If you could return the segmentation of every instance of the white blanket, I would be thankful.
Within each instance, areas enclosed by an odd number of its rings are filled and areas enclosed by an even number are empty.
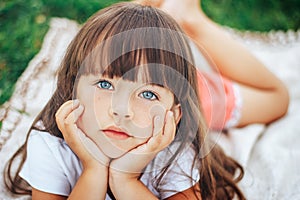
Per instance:
[[[255,33],[239,33],[235,31],[228,30],[236,39],[241,41],[254,54],[272,71],[282,79],[288,87],[290,92],[291,102],[288,114],[283,118],[267,126],[260,124],[253,124],[241,129],[231,129],[228,136],[222,136],[218,138],[218,141],[228,154],[237,159],[245,168],[246,173],[244,178],[240,185],[243,189],[247,198],[255,200],[258,199],[300,199],[300,134],[300,129],[297,124],[300,124],[300,32],[272,32],[267,34]],[[50,28],[44,39],[43,45],[40,51],[29,64],[26,70],[19,79],[17,83],[16,89],[11,99],[4,106],[0,111],[0,118],[2,122],[2,128],[0,134],[0,171],[2,172],[8,159],[24,141],[27,132],[34,118],[50,97],[55,88],[55,72],[64,53],[67,46],[78,30],[79,26],[76,22],[65,19],[55,18],[51,22]],[[5,188],[2,180],[0,183],[0,200],[5,199],[31,199],[28,197],[12,196]]]

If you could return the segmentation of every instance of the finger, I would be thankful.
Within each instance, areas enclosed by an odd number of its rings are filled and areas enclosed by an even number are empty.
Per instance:
[[[81,106],[78,107],[70,113],[61,125],[61,129],[60,129],[62,133],[64,138],[69,146],[73,147],[78,145],[81,141],[79,136],[81,132],[83,134],[81,130],[77,127],[76,122],[81,114],[83,113],[83,106],[79,105]]]
[[[65,121],[64,120],[65,125],[73,124],[77,122],[78,119],[82,114],[84,110],[84,107],[81,105],[79,105],[79,106],[71,111],[71,113],[70,113],[66,116]]]
[[[78,130],[78,135],[83,145],[87,150],[90,155],[96,160],[100,163],[104,164],[106,167],[109,163],[109,160],[99,148],[94,141],[93,141],[89,138],[79,129]]]
[[[168,145],[174,140],[176,131],[176,124],[173,112],[172,111],[168,111],[166,114],[164,127],[162,132],[163,136],[160,142],[166,146]]]
[[[57,126],[62,126],[66,117],[73,111],[73,109],[77,108],[79,105],[80,104],[78,100],[73,101],[71,100],[69,101],[68,101],[61,105],[60,107],[57,111],[55,115],[56,121],[56,123],[59,125]]]
[[[155,152],[160,151],[170,144],[173,141],[175,133],[175,121],[173,116],[173,112],[169,111],[168,111],[165,116],[164,122],[165,122],[164,126],[159,126],[160,120],[158,120],[157,115],[154,119],[153,127],[154,126],[153,130],[158,132],[158,133],[152,136],[148,141],[144,147],[145,148],[147,148],[149,152]],[[158,130],[157,126],[158,127],[159,127],[159,132]]]
[[[77,108],[80,104],[79,100],[70,100],[61,105],[59,109],[57,110],[56,115],[57,116],[64,116],[68,115],[65,113],[70,113],[73,109]]]
[[[61,132],[66,140],[69,140],[69,135],[74,135],[77,131],[77,127],[75,123],[83,112],[84,108],[82,105],[76,104],[75,105],[75,106],[79,106],[74,109],[73,103],[72,102],[68,102],[62,105],[60,109],[60,110],[57,114],[56,119],[58,127]]]
[[[163,130],[164,124],[165,119],[160,116],[155,116],[153,119],[153,127],[152,136],[147,142],[147,147],[150,149],[155,150],[160,145],[163,134]]]
[[[152,136],[155,136],[159,134],[162,134],[164,123],[165,120],[164,117],[158,116],[159,115],[153,117],[153,125],[152,132]]]
[[[79,130],[76,124],[77,121],[80,116],[83,112],[84,109],[82,105],[80,105],[80,106],[71,112],[64,121],[63,128],[64,126],[65,131],[63,131],[63,135],[65,136],[69,136],[66,134],[71,134],[71,136],[77,134],[78,134],[78,130]]]

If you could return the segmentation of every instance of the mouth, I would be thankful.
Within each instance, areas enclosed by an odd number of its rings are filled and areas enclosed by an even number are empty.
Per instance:
[[[124,140],[130,137],[130,135],[129,135],[125,132],[118,128],[114,127],[109,127],[109,128],[102,130],[104,134],[108,137],[112,139],[123,140]]]

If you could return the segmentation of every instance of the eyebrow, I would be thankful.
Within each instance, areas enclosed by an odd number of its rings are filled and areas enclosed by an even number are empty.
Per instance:
[[[143,86],[149,86],[163,88],[168,89],[170,89],[165,86],[161,84],[152,82],[143,81],[141,82],[145,85]],[[114,78],[113,76],[111,79],[108,75],[98,74],[94,76],[97,76],[98,80],[106,79],[113,80]],[[117,78],[120,78],[124,80],[127,80],[125,79],[121,76],[121,77],[116,76],[118,77],[114,77]],[[129,81],[133,82],[137,82],[139,81],[134,81],[128,80]]]
[[[154,87],[167,88],[165,86],[160,84],[154,83],[145,83],[145,85],[149,85]]]

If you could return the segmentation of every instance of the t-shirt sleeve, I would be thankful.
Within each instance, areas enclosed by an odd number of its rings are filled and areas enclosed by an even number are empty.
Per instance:
[[[228,128],[231,123],[231,126],[237,125],[232,122],[228,124],[228,121],[232,120],[233,112],[236,106],[236,101],[240,99],[240,96],[237,96],[235,92],[233,87],[234,85],[232,81],[216,73],[206,73],[197,71],[197,75],[198,83],[200,98],[203,114],[210,129],[219,130],[224,128]]]
[[[200,165],[199,161],[194,163],[195,152],[190,148],[188,148],[179,154],[177,157],[171,164],[161,178],[161,171],[162,163],[166,163],[166,158],[170,156],[170,151],[172,155],[173,150],[169,149],[157,155],[157,156],[147,169],[150,172],[143,174],[141,179],[151,192],[152,191],[159,199],[164,199],[176,194],[177,193],[182,192],[194,186],[200,180],[200,176],[199,171]]]
[[[162,199],[168,198],[169,197],[179,192],[181,192],[188,189],[192,187],[199,181],[200,177],[198,169],[199,169],[199,164],[196,164],[193,168],[193,163],[194,155],[195,154],[190,151],[186,151],[173,162],[162,179],[161,182],[158,187],[159,190],[162,191],[160,195]]]
[[[27,157],[22,169],[19,175],[25,180],[34,188],[44,192],[56,194],[66,196],[68,196],[71,191],[71,187],[66,176],[64,172],[51,150],[48,141],[45,141],[45,138],[40,135],[49,133],[43,133],[33,132],[30,136],[28,141],[27,148]],[[49,135],[50,137],[55,137]]]

